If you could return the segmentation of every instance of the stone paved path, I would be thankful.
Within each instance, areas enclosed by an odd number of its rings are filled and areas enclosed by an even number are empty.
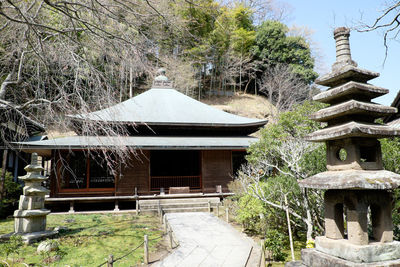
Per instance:
[[[230,267],[241,267],[245,266],[252,247],[252,243],[230,225],[208,213],[200,212],[192,212],[188,213],[166,213],[167,219],[173,231],[176,238],[179,242],[179,246],[169,255],[161,261],[151,265],[156,267],[171,267],[175,266],[184,267],[210,266],[215,267],[219,266]]]

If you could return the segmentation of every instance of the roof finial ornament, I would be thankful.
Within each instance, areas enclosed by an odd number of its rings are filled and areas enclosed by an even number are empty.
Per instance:
[[[336,61],[332,66],[332,71],[336,71],[340,69],[345,66],[350,65],[357,67],[357,63],[351,59],[351,53],[349,41],[350,33],[350,29],[345,27],[339,27],[334,30],[334,38],[336,42]]]
[[[166,74],[166,69],[164,68],[159,68],[157,71],[157,77],[156,75],[155,80],[156,80],[160,81],[158,80],[168,81],[168,79],[165,74]]]
[[[164,74],[166,74],[166,72],[165,68],[160,68],[157,70],[157,74],[158,74],[154,79],[152,88],[172,88],[172,81],[169,81],[168,77]]]

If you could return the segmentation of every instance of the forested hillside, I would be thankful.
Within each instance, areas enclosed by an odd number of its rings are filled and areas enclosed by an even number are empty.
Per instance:
[[[173,80],[176,88],[197,99],[212,98],[216,95],[232,95],[238,92],[257,93],[265,95],[280,110],[289,109],[293,103],[300,102],[309,97],[312,83],[317,75],[314,71],[314,63],[307,40],[281,22],[286,12],[285,8],[272,1],[247,1],[181,0],[169,1],[165,0],[95,1],[48,1],[30,0],[10,1],[1,1],[0,12],[0,103],[48,126],[56,124],[59,129],[67,125],[64,114],[88,112],[125,100],[149,88],[158,67],[167,68],[167,76]]]

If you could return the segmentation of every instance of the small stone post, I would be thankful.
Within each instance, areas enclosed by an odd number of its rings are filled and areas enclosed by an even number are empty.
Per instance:
[[[208,202],[208,212],[211,213],[211,203],[209,199]]]
[[[163,223],[164,213],[164,211],[161,207],[160,213],[159,220],[160,218],[160,223]]]
[[[163,227],[165,235],[167,232],[167,226],[168,228],[167,223],[166,216],[164,213],[163,218]]]
[[[261,241],[260,239],[261,255],[261,260],[260,267],[265,267],[265,261],[266,263],[265,254],[265,241],[263,238]]]
[[[229,222],[229,208],[226,208],[225,210],[226,222],[230,223]]]
[[[74,209],[74,201],[70,201],[70,208],[68,212],[70,213],[74,213],[75,212]]]
[[[113,263],[114,261],[113,256],[114,255],[110,254],[107,261],[107,267],[113,267]]]
[[[168,232],[169,241],[169,245],[172,250],[173,248],[173,240],[172,231],[170,228]]]
[[[149,259],[148,246],[148,235],[144,235],[144,263],[147,264],[149,263]]]
[[[115,206],[114,211],[117,211],[115,212],[119,211],[119,204],[118,200],[115,200]]]
[[[161,204],[159,199],[158,202],[158,209],[157,207],[158,216],[161,216]]]

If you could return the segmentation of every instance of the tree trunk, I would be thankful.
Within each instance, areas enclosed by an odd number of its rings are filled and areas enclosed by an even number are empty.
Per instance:
[[[247,90],[249,85],[252,80],[253,79],[249,79],[249,80],[246,85],[244,91],[245,95],[247,92]]]
[[[240,71],[239,75],[240,73],[239,80],[239,87],[241,92],[242,84],[242,56],[241,54],[240,68],[239,72]]]
[[[132,98],[133,96],[133,83],[132,85],[133,79],[132,66],[130,66],[129,73],[129,98]]]
[[[312,239],[313,227],[313,225],[311,213],[309,205],[307,198],[307,189],[302,189],[303,193],[303,199],[304,207],[306,211],[307,221],[306,219],[307,231],[307,240],[308,240]]]
[[[254,86],[255,90],[255,94],[257,97],[257,75],[255,78],[255,88]]]
[[[6,172],[6,168],[8,153],[8,149],[5,149],[3,152],[2,169],[1,168],[0,181],[0,203],[2,203],[3,198],[5,191],[4,185],[5,185]]]

